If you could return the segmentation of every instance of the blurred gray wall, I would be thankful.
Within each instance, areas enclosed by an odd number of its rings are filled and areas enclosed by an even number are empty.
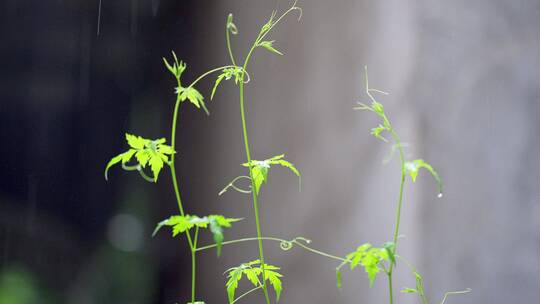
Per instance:
[[[416,184],[407,182],[399,253],[411,260],[425,277],[428,296],[433,303],[440,302],[445,291],[472,288],[472,293],[450,299],[447,303],[532,303],[540,297],[540,208],[538,134],[540,128],[539,115],[540,3],[536,1],[321,1],[301,1],[305,13],[299,24],[293,15],[277,27],[271,38],[284,53],[283,58],[258,49],[249,70],[253,80],[246,86],[247,115],[254,158],[261,159],[283,153],[302,171],[302,191],[298,192],[297,179],[285,170],[273,169],[260,197],[264,235],[286,237],[304,236],[313,240],[313,246],[343,256],[365,241],[378,245],[391,239],[399,179],[397,158],[385,165],[383,161],[391,147],[369,136],[369,129],[379,123],[373,115],[351,110],[357,101],[368,101],[364,93],[363,65],[369,66],[371,86],[392,93],[380,98],[402,138],[409,146],[406,154],[411,158],[423,158],[437,168],[445,183],[444,198],[437,199],[436,184],[423,172]],[[216,204],[207,208],[248,219],[229,232],[227,238],[255,235],[250,197],[232,191],[219,198],[215,194],[234,177],[245,172],[239,164],[245,161],[236,88],[225,83],[212,103],[212,115],[207,123],[207,169],[216,173],[209,176],[207,200]],[[343,291],[336,290],[334,275],[335,262],[298,249],[283,253],[275,243],[265,243],[268,262],[283,267],[285,291],[282,300],[287,303],[383,303],[387,301],[385,276],[380,276],[371,290],[361,269],[345,273]],[[218,2],[194,14],[209,14],[193,27],[194,32],[205,29],[206,48],[200,55],[209,68],[228,62],[223,35],[226,13],[233,12],[240,32],[233,40],[235,53],[242,55],[275,5],[274,1],[237,1]],[[255,242],[225,249],[222,259],[214,260],[214,252],[201,255],[206,303],[220,303],[224,300],[223,280],[215,280],[221,270],[258,257]],[[404,265],[397,269],[396,289],[415,284]],[[414,296],[397,292],[398,303],[419,303]]]

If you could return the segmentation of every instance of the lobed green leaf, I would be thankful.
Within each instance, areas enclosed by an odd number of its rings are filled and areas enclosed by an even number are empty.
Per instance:
[[[162,58],[167,70],[172,73],[179,82],[180,79],[182,74],[186,68],[186,64],[183,62],[178,60],[178,59],[174,51],[172,51],[173,59],[174,59],[171,65],[166,58]]]
[[[277,303],[279,301],[282,290],[282,284],[281,279],[282,275],[272,270],[271,265],[268,265],[264,264],[266,265],[264,273],[265,277],[265,280],[268,280],[274,289],[276,294],[276,299]]]
[[[177,93],[181,101],[189,100],[189,102],[199,109],[202,107],[203,111],[204,110],[208,115],[209,113],[204,102],[204,98],[200,92],[194,88],[192,87],[188,87],[186,88],[182,87],[178,87],[177,89]]]
[[[257,287],[262,286],[262,265],[258,259],[250,262],[241,264],[240,266],[234,267],[227,270],[227,275],[228,279],[226,286],[229,303],[235,302],[235,292],[242,277],[244,274],[250,283]],[[282,291],[282,280],[281,282],[282,275],[276,271],[280,269],[280,268],[276,266],[264,263],[264,281],[268,281],[273,288],[276,294],[276,301],[279,301]]]
[[[417,159],[417,160],[410,161],[405,163],[405,169],[411,178],[414,183],[416,179],[418,174],[418,173],[421,168],[428,170],[436,181],[438,185],[439,192],[442,193],[442,182],[439,175],[433,168],[430,164],[421,159]]]
[[[376,127],[371,129],[371,134],[375,137],[385,142],[388,142],[388,140],[381,135],[382,132],[387,130],[388,129],[384,126],[379,124],[380,125]]]
[[[391,245],[387,245],[388,248],[377,248],[368,243],[366,243],[358,247],[356,251],[349,254],[345,257],[350,261],[350,266],[351,270],[355,268],[359,265],[363,267],[368,276],[369,281],[369,285],[371,288],[377,275],[381,270],[380,264],[384,261],[392,260],[388,251],[392,249]],[[391,255],[393,256],[393,250]]]
[[[211,93],[210,100],[212,100],[214,96],[217,89],[217,88],[223,79],[225,78],[225,74],[220,74],[217,78],[214,85]]]
[[[238,82],[242,79],[243,75],[243,69],[240,67],[232,67],[228,68],[224,68],[222,73],[218,76],[216,80],[211,93],[210,100],[212,100],[218,87],[223,80],[230,80],[233,76],[235,79],[235,83],[238,84]]]
[[[152,235],[153,236],[164,226],[171,226],[173,237],[177,236],[179,234],[196,227],[204,229],[209,228],[211,233],[212,233],[217,246],[217,254],[220,255],[221,251],[222,243],[224,239],[223,228],[230,228],[232,223],[243,219],[237,218],[227,218],[222,215],[211,215],[203,217],[199,217],[195,215],[175,215],[158,223]]]
[[[238,287],[238,284],[241,279],[244,272],[243,268],[242,267],[238,267],[230,270],[228,274],[228,280],[226,284],[227,293],[228,297],[229,304],[233,303],[234,299],[235,292]]]
[[[126,133],[125,137],[130,149],[125,152],[118,155],[111,159],[107,164],[105,170],[105,179],[108,180],[108,172],[111,167],[118,163],[122,163],[122,168],[129,171],[138,170],[142,177],[152,182],[157,182],[159,174],[165,163],[169,163],[170,159],[175,152],[172,147],[164,144],[166,142],[165,138],[160,138],[155,140],[151,140],[138,136]],[[148,163],[154,176],[151,178],[146,175],[143,170]],[[134,155],[138,165],[134,166],[130,166],[126,165],[131,161]]]
[[[242,165],[251,169],[252,177],[255,188],[256,193],[258,194],[263,183],[267,183],[268,172],[272,165],[279,165],[289,169],[296,175],[301,178],[300,172],[296,168],[293,164],[284,159],[285,155],[281,154],[268,159],[262,161],[256,160],[251,160],[251,162],[242,164]]]
[[[142,138],[143,137],[133,135],[126,133],[125,136],[127,142],[130,147],[136,150],[139,150],[144,148],[149,142],[149,140]]]
[[[273,43],[276,41],[271,40],[273,41],[262,41],[257,45],[264,48],[270,51],[271,52],[275,53],[279,55],[283,55],[284,54],[273,47]]]

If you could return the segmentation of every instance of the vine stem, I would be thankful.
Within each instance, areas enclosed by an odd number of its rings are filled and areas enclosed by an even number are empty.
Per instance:
[[[240,110],[244,143],[247,163],[250,164],[249,171],[252,187],[252,189],[256,189],[255,183],[254,181],[251,163],[251,155],[247,127],[244,102],[244,73],[242,73],[239,86],[239,96]],[[263,244],[261,239],[262,235],[261,229],[259,209],[257,198],[257,191],[252,191],[253,206],[258,240],[259,254],[259,258],[261,262],[261,267],[263,280],[262,287],[265,298],[267,304],[271,304],[269,297],[265,276],[265,264]],[[260,38],[260,33],[255,42],[251,48],[244,61],[243,70],[245,71],[254,50]]]
[[[191,255],[192,265],[191,288],[191,302],[194,303],[195,302],[196,280],[196,248],[192,240],[191,235],[188,230],[185,233],[187,238],[190,249]],[[179,211],[181,216],[184,216],[185,214],[182,202],[177,178],[175,166],[175,155],[173,155],[169,164],[170,168],[172,181],[176,199]],[[178,95],[177,97],[174,110],[173,117],[171,132],[171,146],[174,152],[175,151],[177,122],[178,121],[179,111],[181,101]],[[178,87],[180,87],[180,81],[178,78],[177,81]]]
[[[192,87],[201,80],[205,77],[215,72],[216,72],[229,68],[235,68],[238,66],[234,65],[226,65],[228,66],[224,66],[216,68],[215,68],[204,73],[194,80],[188,87]]]
[[[265,298],[266,304],[271,304],[270,300],[267,285],[265,278],[265,262],[260,219],[260,215],[257,197],[257,193],[253,176],[253,168],[251,164],[251,154],[246,119],[244,97],[244,80],[246,73],[246,69],[250,61],[252,55],[256,47],[258,47],[262,39],[272,30],[274,26],[278,24],[283,17],[296,8],[296,0],[292,7],[280,16],[276,21],[272,22],[269,28],[264,32],[261,30],[256,38],[244,60],[239,87],[239,99],[241,119],[244,143],[247,162],[249,165],[249,172],[251,180],[252,196],[254,215],[255,219],[259,252],[259,257],[261,264],[262,277],[263,277],[262,287]],[[230,42],[228,39],[228,49],[231,55],[232,62],[234,62],[234,56],[232,56],[232,50],[230,46]]]
[[[323,252],[312,248],[298,242],[296,242],[294,243],[306,250],[319,255],[324,256],[329,258],[338,260],[344,262],[350,262],[347,259],[336,256],[329,254]]]
[[[237,303],[240,299],[259,289],[262,288],[262,285],[260,285],[250,290],[239,296],[233,301],[232,302],[231,304]]]
[[[394,248],[393,252],[396,256],[401,216],[401,212],[403,201],[403,196],[405,180],[406,178],[405,157],[401,141],[398,135],[394,130],[386,114],[382,114],[385,125],[388,125],[388,130],[392,137],[399,152],[401,171],[401,175],[399,195],[397,203],[396,212],[395,225],[393,237]],[[394,263],[390,263],[389,269],[386,273],[388,277],[389,303],[393,304],[393,275]],[[371,93],[372,91],[387,95],[389,93],[375,89],[370,89],[367,68],[365,65],[365,79],[366,93],[373,102],[377,102]]]
[[[390,127],[390,132],[397,145],[400,157],[401,169],[401,177],[399,194],[396,211],[395,228],[393,237],[394,249],[394,255],[397,251],[397,244],[398,240],[402,206],[403,200],[403,196],[405,180],[406,177],[405,160],[403,148],[402,148],[400,139],[395,131]],[[394,264],[390,263],[389,269],[387,273],[388,277],[389,297],[389,303],[393,304],[393,284],[392,286]]]
[[[253,237],[249,238],[245,238],[228,241],[222,242],[222,245],[226,245],[244,242],[255,241],[261,240],[274,241],[284,244],[284,243],[297,245],[310,252],[329,258],[337,260],[343,262],[350,262],[347,259],[320,251],[303,244],[295,239],[291,240],[291,241],[279,238],[273,237]],[[210,244],[212,245],[203,246],[196,249],[196,251],[201,251],[211,249],[217,247],[217,244]],[[285,249],[281,248],[284,250],[289,250]]]
[[[396,247],[397,249],[397,244],[399,233],[400,221],[402,204],[403,200],[404,187],[406,175],[405,160],[403,148],[402,148],[400,139],[395,131],[391,129],[392,136],[396,142],[398,149],[400,158],[401,168],[401,178],[399,195],[396,213],[396,220],[394,233],[393,238],[393,242],[395,246],[394,251]]]
[[[241,193],[247,194],[251,193],[251,190],[245,190],[238,187],[234,185],[235,182],[241,179],[252,179],[248,176],[239,176],[234,179],[219,192],[218,195],[219,196],[223,195],[224,193],[228,191],[229,188],[232,188],[237,191]]]

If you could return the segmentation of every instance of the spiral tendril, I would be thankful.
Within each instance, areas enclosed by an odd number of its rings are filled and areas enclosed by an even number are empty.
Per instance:
[[[291,249],[292,249],[293,245],[293,243],[292,241],[288,241],[284,240],[280,242],[280,249],[284,250],[282,251],[287,251]]]
[[[303,237],[295,237],[295,238],[289,241],[285,240],[282,240],[280,243],[280,249],[284,250],[282,251],[287,251],[293,248],[295,244],[302,246],[303,245],[299,242],[301,241],[307,243],[305,244],[310,244],[311,242],[311,240]]]
[[[246,84],[250,82],[251,78],[249,74],[246,69],[240,68],[242,69],[242,73],[243,73],[248,77],[246,78],[248,79],[244,80],[244,84]]]

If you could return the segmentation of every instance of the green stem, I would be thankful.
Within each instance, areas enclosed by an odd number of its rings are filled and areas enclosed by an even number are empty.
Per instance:
[[[194,304],[195,302],[196,281],[196,252],[193,248],[191,251],[192,271],[191,282],[192,280],[191,289],[191,303]]]
[[[237,302],[242,298],[255,291],[263,287],[262,286],[261,284],[260,286],[258,286],[246,292],[238,297],[233,301],[232,302],[231,304],[233,304]]]
[[[216,68],[215,68],[206,72],[201,75],[191,83],[188,87],[192,87],[201,80],[205,77],[215,72],[216,72],[229,68],[234,68],[237,66],[235,65],[226,65],[228,66],[224,66]],[[180,87],[180,84],[179,85]]]
[[[300,14],[299,21],[302,13],[302,12],[301,8],[296,6],[297,1],[295,1],[294,4],[271,24],[267,31],[266,31],[260,36],[259,37],[260,40],[264,39],[264,38],[282,19],[290,13],[295,10],[299,10]]]
[[[250,238],[245,238],[234,240],[222,242],[222,245],[226,245],[244,242],[253,241],[263,240],[274,241],[278,242],[282,244],[289,244],[294,244],[299,246],[306,250],[319,255],[333,259],[343,262],[348,262],[349,260],[314,249],[297,241],[296,239],[290,241],[284,239],[273,237],[252,237]],[[211,249],[217,247],[217,243],[197,248],[196,251],[201,251]],[[283,250],[288,250],[290,245],[286,245],[285,249],[282,247]]]
[[[240,110],[243,134],[244,143],[247,162],[250,164],[249,170],[252,187],[253,206],[258,240],[259,253],[259,257],[261,264],[262,277],[265,278],[265,266],[264,253],[260,220],[259,209],[257,198],[257,193],[253,176],[253,172],[251,164],[251,155],[247,127],[244,100],[244,80],[246,73],[246,69],[254,50],[259,44],[263,37],[265,37],[280,20],[291,11],[295,9],[295,5],[289,9],[280,18],[271,24],[270,28],[264,32],[260,32],[254,42],[245,58],[242,68],[242,74],[239,86],[239,96]],[[269,298],[266,280],[263,279],[262,287],[267,304],[271,303]]]
[[[224,194],[230,188],[232,188],[237,191],[241,193],[247,194],[251,193],[251,190],[245,190],[240,188],[233,184],[237,181],[241,179],[252,179],[248,176],[239,176],[234,179],[218,193],[218,196],[220,196]]]
[[[394,255],[396,255],[401,217],[401,213],[403,198],[404,186],[407,172],[405,167],[406,163],[403,148],[399,137],[391,125],[391,124],[385,113],[379,113],[377,114],[383,118],[384,124],[394,140],[399,152],[401,169],[401,178],[399,194],[396,211],[395,227],[393,237],[394,248],[393,250]],[[394,263],[390,263],[390,266],[387,272],[388,279],[389,299],[389,303],[393,304],[393,286],[392,282],[393,276]],[[370,89],[367,69],[367,65],[365,68],[365,77],[366,93],[375,104],[376,100],[371,93],[372,91],[387,95],[389,93],[375,89]],[[361,104],[360,109],[365,109],[376,112],[373,108],[372,108]]]
[[[245,148],[247,163],[251,164],[251,156],[249,140],[248,136],[246,119],[244,103],[244,73],[240,80],[239,88],[240,110],[242,124],[243,136]],[[253,206],[256,226],[257,237],[260,238],[262,237],[258,202],[257,201],[257,195],[256,191],[252,191]],[[261,267],[263,278],[265,277],[265,265],[263,244],[261,239],[258,240],[259,254],[259,258],[261,262]],[[266,303],[270,304],[270,301],[267,288],[266,280],[263,280],[262,288],[265,296]],[[244,72],[247,65],[255,47],[257,47],[255,43],[250,50],[245,60],[243,68]],[[249,170],[251,181],[252,189],[256,189],[254,180],[253,175],[252,168],[250,165]],[[259,37],[255,40],[258,41]]]
[[[393,237],[394,249],[394,256],[397,251],[397,244],[398,240],[400,223],[401,219],[401,212],[403,200],[403,196],[405,180],[406,177],[405,160],[404,152],[401,143],[400,139],[396,132],[390,127],[390,133],[397,145],[400,157],[401,169],[401,180],[400,185],[399,196],[397,204],[395,224],[395,228]],[[392,286],[394,264],[392,262],[387,273],[388,277],[389,297],[389,303],[393,304],[393,284]],[[387,119],[385,115],[385,120],[389,123]]]
[[[181,216],[185,215],[180,193],[176,172],[175,165],[175,156],[173,155],[169,164],[170,168],[173,185],[176,199],[179,211]],[[192,289],[191,302],[194,303],[195,299],[196,275],[195,254],[194,246],[192,240],[191,235],[188,230],[185,232],[190,248],[192,260],[192,283],[191,281]],[[178,120],[180,104],[181,102],[179,96],[177,97],[174,110],[173,117],[171,132],[171,146],[173,150],[175,150],[177,122]],[[178,86],[180,86],[180,81],[181,80],[177,79]]]
[[[197,225],[195,228],[195,232],[193,242],[193,248],[192,248],[195,252],[197,248],[198,239],[199,229],[199,228]]]
[[[395,246],[394,251],[396,250],[397,246],[398,238],[400,223],[401,211],[403,199],[404,185],[406,176],[405,159],[404,152],[401,143],[400,139],[393,129],[391,129],[391,134],[395,141],[398,148],[400,158],[401,168],[401,178],[399,195],[396,214],[396,218],[395,229],[393,237],[393,241]]]
[[[391,265],[388,274],[387,272],[388,280],[389,298],[389,303],[392,304],[393,302],[393,294],[392,271],[392,267]]]
[[[300,243],[295,241],[294,243],[303,248],[306,250],[319,255],[333,259],[344,262],[348,262],[349,260],[323,252],[312,248]]]
[[[196,281],[196,257],[198,238],[199,232],[199,228],[200,227],[196,226],[193,240],[191,250],[192,270],[192,278],[191,276],[192,283],[191,296],[192,300],[192,304],[195,304]]]

